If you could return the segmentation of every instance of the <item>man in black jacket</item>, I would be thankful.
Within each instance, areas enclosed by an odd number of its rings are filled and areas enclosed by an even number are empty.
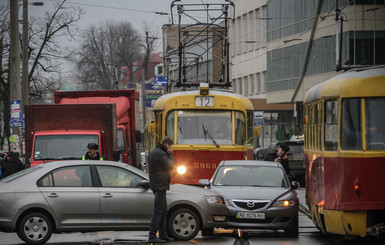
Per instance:
[[[25,168],[24,167],[24,166],[20,159],[16,157],[14,157],[14,153],[12,151],[8,151],[10,152],[7,152],[3,160],[0,161],[0,163],[2,171],[3,178],[4,178],[17,172]]]
[[[171,138],[167,137],[162,139],[161,143],[157,145],[155,149],[151,151],[148,157],[149,169],[150,187],[154,194],[154,208],[151,220],[149,236],[149,243],[162,243],[174,240],[168,237],[166,230],[167,213],[168,211],[167,205],[166,192],[170,187],[171,175],[171,171],[174,166],[173,161],[172,148],[173,142]],[[159,239],[156,234],[159,229]]]
[[[286,144],[284,142],[280,142],[278,146],[278,150],[276,151],[272,154],[268,154],[265,159],[267,161],[269,161],[280,162],[284,168],[286,173],[290,179],[292,177],[288,159],[287,157],[287,153],[290,149],[290,147]]]

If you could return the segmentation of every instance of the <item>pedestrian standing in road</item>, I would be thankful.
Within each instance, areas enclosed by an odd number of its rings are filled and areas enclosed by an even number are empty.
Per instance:
[[[25,168],[23,163],[22,163],[20,159],[14,156],[15,155],[12,151],[8,151],[10,152],[7,152],[3,160],[0,161],[0,165],[2,173],[2,177],[4,178],[17,172]]]
[[[173,141],[170,137],[166,137],[161,140],[161,143],[156,146],[154,150],[151,151],[148,157],[149,171],[150,187],[154,194],[154,209],[152,215],[149,234],[149,243],[163,243],[168,242],[174,240],[168,236],[166,227],[168,207],[167,206],[166,191],[170,189],[171,176],[171,172],[174,166],[173,159],[172,150]],[[159,230],[159,237],[157,237],[157,233]]]
[[[98,149],[98,145],[94,143],[90,143],[87,145],[88,151],[82,158],[82,160],[100,160],[102,161],[103,159],[97,151]]]
[[[286,144],[284,142],[280,142],[278,146],[278,149],[273,154],[269,154],[267,155],[265,160],[268,161],[272,161],[281,163],[284,168],[286,173],[289,177],[290,178],[292,177],[290,168],[289,163],[288,156],[287,158],[287,153],[290,149],[290,147]]]

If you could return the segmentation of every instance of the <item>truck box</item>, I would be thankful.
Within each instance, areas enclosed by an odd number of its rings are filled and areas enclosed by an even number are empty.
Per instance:
[[[84,91],[55,91],[54,96],[55,104],[75,104],[112,103],[116,104],[117,134],[117,148],[121,153],[121,157],[122,161],[136,167],[140,167],[139,144],[136,143],[140,141],[140,134],[141,122],[138,115],[139,111],[139,93],[133,89],[121,89],[119,90],[106,90]]]
[[[71,105],[50,105],[27,105],[25,113],[25,134],[26,162],[33,166],[48,161],[70,159],[80,159],[87,151],[87,143],[97,143],[99,147],[98,151],[103,158],[107,160],[114,160],[114,151],[116,148],[116,111],[115,104],[93,104]]]

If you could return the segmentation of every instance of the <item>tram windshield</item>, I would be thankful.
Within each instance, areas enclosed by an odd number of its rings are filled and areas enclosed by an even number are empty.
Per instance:
[[[177,133],[176,144],[212,145],[219,147],[219,145],[233,145],[232,130],[233,126],[232,117],[232,111],[202,110],[178,110],[176,114],[177,117],[176,122]],[[246,122],[244,114],[240,112],[235,112],[235,121],[234,125],[235,131],[235,144],[243,145],[246,137]],[[176,113],[172,112],[167,116],[167,134],[170,136],[174,136],[175,114]]]

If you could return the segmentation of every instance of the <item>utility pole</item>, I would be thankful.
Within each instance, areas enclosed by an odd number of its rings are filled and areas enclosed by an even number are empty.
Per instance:
[[[8,138],[11,143],[11,150],[20,152],[22,147],[21,134],[22,136],[21,127],[22,125],[19,124],[22,118],[20,118],[22,114],[21,111],[21,92],[20,69],[20,57],[19,34],[18,1],[10,1],[10,81],[10,96],[11,118],[11,128],[12,128],[11,137]],[[12,121],[15,120],[15,123]],[[16,122],[17,119],[19,122]]]
[[[23,111],[25,109],[25,105],[29,105],[29,78],[28,57],[29,59],[28,50],[28,0],[23,0],[23,20],[22,45],[22,104]]]

